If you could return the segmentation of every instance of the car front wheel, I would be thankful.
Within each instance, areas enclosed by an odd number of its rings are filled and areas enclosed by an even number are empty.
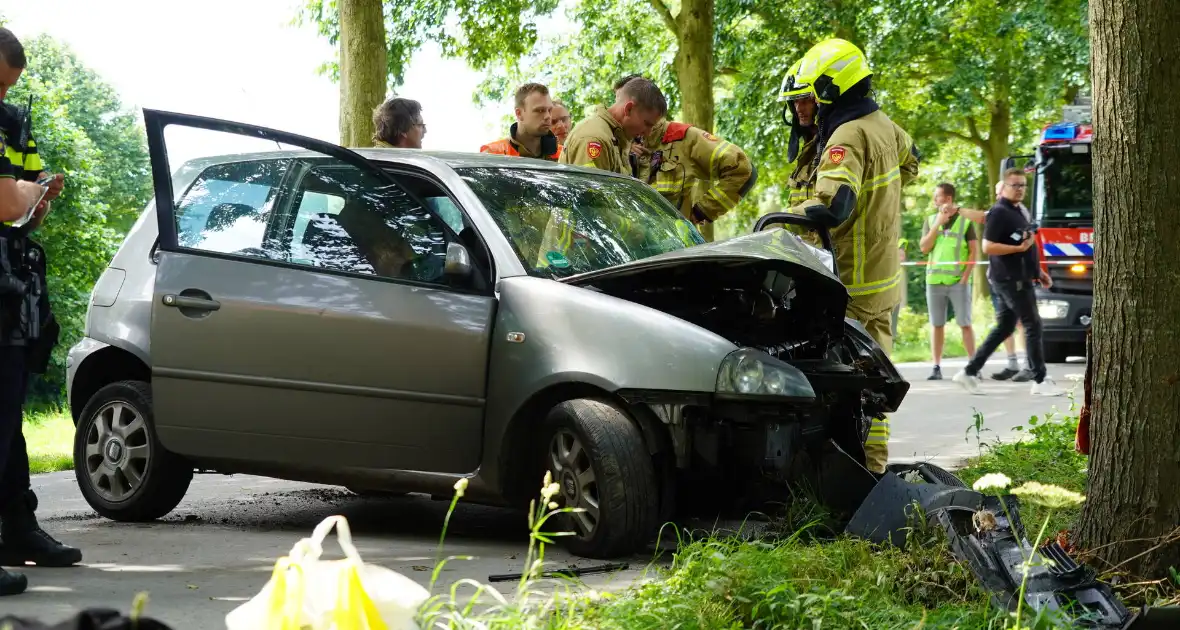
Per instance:
[[[74,439],[74,467],[80,490],[91,507],[104,517],[118,521],[137,522],[154,520],[172,511],[184,497],[193,476],[193,468],[180,457],[165,450],[155,435],[150,384],[140,381],[121,381],[104,386],[90,399],[79,418]]]
[[[548,415],[544,434],[545,466],[560,490],[554,499],[561,507],[580,508],[580,511],[556,515],[545,524],[544,531],[573,532],[557,538],[573,553],[587,558],[610,558],[632,553],[642,548],[653,534],[658,516],[659,499],[654,466],[639,428],[619,408],[608,402],[592,399],[576,399],[556,405]]]

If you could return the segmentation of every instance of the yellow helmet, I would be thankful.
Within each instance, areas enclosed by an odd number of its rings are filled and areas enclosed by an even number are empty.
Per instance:
[[[812,47],[805,55],[792,66],[784,80],[780,93],[780,100],[795,100],[810,96],[822,104],[829,104],[854,85],[872,74],[864,54],[857,46],[845,40],[833,38],[821,42]]]

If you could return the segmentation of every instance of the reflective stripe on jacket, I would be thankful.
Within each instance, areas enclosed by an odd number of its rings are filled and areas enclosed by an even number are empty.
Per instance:
[[[733,209],[749,191],[755,179],[755,170],[746,153],[735,145],[697,127],[682,123],[661,121],[644,140],[645,147],[651,153],[638,159],[638,178],[648,183],[679,209],[684,217],[695,223],[705,221],[714,222]]]
[[[598,106],[593,115],[579,122],[568,134],[562,153],[558,160],[559,163],[593,167],[632,176],[632,169],[629,158],[631,142],[619,124],[605,107]]]
[[[817,169],[813,196],[797,206],[804,214],[807,207],[819,204],[830,208],[841,187],[846,187],[855,200],[855,205],[845,221],[831,230],[841,279],[853,300],[871,303],[871,311],[891,309],[898,301],[902,274],[897,252],[901,221],[902,188],[916,178],[918,171],[918,154],[911,137],[879,109],[839,126],[828,141]]]

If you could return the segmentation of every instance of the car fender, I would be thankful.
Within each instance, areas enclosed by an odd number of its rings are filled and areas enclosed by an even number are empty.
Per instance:
[[[657,310],[590,290],[546,279],[531,277],[510,277],[498,283],[500,302],[490,347],[489,376],[484,438],[484,476],[499,475],[501,449],[510,426],[520,410],[539,393],[556,386],[575,385],[609,394],[622,390],[637,390],[711,394],[715,391],[718,369],[724,357],[738,348],[732,342],[710,331]]]

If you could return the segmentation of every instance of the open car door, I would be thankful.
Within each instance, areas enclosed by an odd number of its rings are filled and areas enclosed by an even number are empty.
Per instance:
[[[380,167],[339,146],[261,127],[145,109],[159,233],[151,328],[152,387],[158,436],[168,450],[209,460],[318,469],[347,467],[460,473],[475,470],[479,464],[488,349],[496,304],[490,282],[455,277],[446,255],[458,238],[453,229]],[[187,154],[218,155],[186,160]],[[259,466],[222,466],[245,471]],[[465,273],[482,273],[460,264]]]

